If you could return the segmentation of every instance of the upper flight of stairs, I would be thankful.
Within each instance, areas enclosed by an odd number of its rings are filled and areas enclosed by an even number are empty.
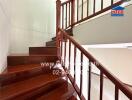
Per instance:
[[[46,46],[48,47],[52,46],[56,46],[56,37],[53,37],[51,41],[46,42]],[[73,31],[70,27],[70,29],[64,30],[71,36],[73,36]]]
[[[71,84],[66,80],[64,75],[53,75],[53,68],[52,68],[49,66],[41,66],[40,62],[49,62],[54,63],[58,60],[57,55],[57,48],[55,47],[30,47],[29,50],[29,54],[17,54],[11,55],[7,57],[8,61],[8,66],[6,70],[1,74],[0,75],[0,100],[77,100],[75,96],[74,97],[75,91]]]

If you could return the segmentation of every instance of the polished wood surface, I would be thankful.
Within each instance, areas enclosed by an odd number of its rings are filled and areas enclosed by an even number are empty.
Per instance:
[[[39,55],[57,55],[57,48],[55,47],[30,47],[29,50],[29,54],[32,55],[36,55],[34,54]]]
[[[11,66],[13,67],[8,66],[6,70],[1,74],[0,75],[0,76],[5,75],[7,75],[17,73],[28,71],[30,71],[34,69],[39,69],[45,67],[40,65],[42,64],[30,64],[28,65],[23,65]]]
[[[63,96],[65,96],[65,98],[70,98],[73,94],[73,92],[76,92],[71,88],[72,89],[68,89],[67,84],[71,85],[65,80],[63,80],[61,74],[57,75],[53,75],[53,69],[50,68],[50,66],[42,66],[39,64],[34,64],[35,61],[36,63],[36,58],[38,61],[38,57],[51,57],[47,59],[43,59],[43,61],[54,61],[54,63],[57,59],[57,56],[55,55],[37,55],[19,54],[13,54],[8,57],[8,62],[12,61],[11,62],[5,71],[1,74],[0,75],[0,100],[36,100],[43,97],[44,96],[49,95],[54,97],[56,95],[56,91],[59,93],[57,94],[61,94],[59,98],[60,98]],[[32,62],[28,63],[29,60],[27,59],[33,59]],[[59,91],[55,89],[60,88],[63,90],[61,91]],[[27,61],[27,63],[26,63],[23,61]],[[65,92],[61,92],[64,91],[65,89]],[[40,58],[39,61],[41,61]],[[47,97],[46,100],[48,100]]]
[[[56,62],[58,59],[57,55],[35,55],[21,54],[22,55],[14,54],[16,55],[12,55],[8,56],[7,61],[8,59],[8,66],[25,65],[24,64],[26,65],[27,64],[39,64],[43,62]]]
[[[46,45],[47,47],[56,46],[56,42],[57,41],[54,40],[46,42]]]
[[[41,87],[46,85],[52,82],[53,85],[53,82],[58,80],[59,78],[59,76],[53,75],[50,73],[48,74],[44,74],[33,77],[29,79],[26,79],[22,81],[16,82],[12,84],[10,84],[7,86],[2,87],[0,90],[0,98],[1,100],[10,99],[17,97],[21,95],[25,95],[24,94],[35,90],[36,89],[41,88]]]
[[[11,67],[8,69],[12,69],[13,68],[13,70],[7,71],[1,74],[0,77],[0,83],[1,87],[9,85],[16,82],[22,81],[26,79],[28,79],[34,77],[38,75],[50,73],[52,73],[52,70],[48,67],[39,67],[39,66],[28,68],[30,66],[26,65],[22,68],[16,68]]]
[[[55,90],[53,90],[46,94],[39,97],[37,100],[66,100],[72,96],[75,91],[74,90],[74,89],[71,84],[66,81],[64,82],[57,87],[53,89]]]

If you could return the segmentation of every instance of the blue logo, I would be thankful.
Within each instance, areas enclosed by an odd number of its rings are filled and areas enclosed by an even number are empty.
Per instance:
[[[111,16],[124,16],[124,9],[126,8],[119,6],[117,6],[113,8],[112,7]]]

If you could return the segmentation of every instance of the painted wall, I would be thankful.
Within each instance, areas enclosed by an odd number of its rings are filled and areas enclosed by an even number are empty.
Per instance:
[[[132,36],[131,31],[132,33],[132,28],[129,26],[132,26],[132,22],[131,17],[132,19],[132,13],[130,13],[132,9],[132,6],[128,6],[127,8],[126,6],[125,12],[125,16],[123,17],[111,17],[111,14],[109,13],[104,15],[100,17],[89,21],[85,23],[83,23],[79,25],[74,27],[74,37],[79,43],[87,45],[90,44],[96,44],[117,43],[131,42],[132,40],[131,41]]]
[[[28,48],[31,46],[45,46],[45,42],[50,40],[55,34],[55,23],[56,17],[55,19],[56,13],[55,9],[56,5],[55,0],[0,0],[0,43],[0,72],[2,72],[6,66],[7,61],[7,55],[13,53],[28,53]],[[10,42],[10,46],[9,44]]]
[[[45,42],[50,40],[55,34],[55,1],[53,0],[13,0],[9,1],[9,0],[7,1],[11,4],[10,5],[7,9],[8,10],[6,11],[11,13],[11,22],[12,26],[11,31],[12,31],[10,36],[11,40],[11,46],[10,53],[28,53],[28,47],[35,46],[45,46]]]
[[[5,10],[5,6],[6,0],[4,1],[5,0],[0,0],[0,73],[6,68],[7,64],[7,57],[9,50],[9,41],[10,27],[10,22],[9,15],[5,12],[4,8]]]
[[[132,55],[132,51],[131,49],[119,48],[115,49],[117,48],[88,48],[88,51],[100,62],[113,74],[117,77],[123,82],[127,84],[128,84],[132,85],[132,77],[128,77],[131,76],[132,76],[132,61],[131,63]],[[95,72],[97,72],[96,70]]]

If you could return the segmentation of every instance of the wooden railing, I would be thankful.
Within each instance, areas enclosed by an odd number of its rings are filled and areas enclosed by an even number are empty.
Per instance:
[[[69,79],[76,91],[80,99],[81,100],[86,100],[84,99],[91,100],[91,88],[92,81],[91,83],[92,77],[91,78],[92,71],[91,73],[92,65],[94,65],[98,70],[99,68],[100,74],[100,87],[99,85],[100,92],[100,96],[98,100],[103,100],[103,93],[104,87],[103,89],[104,83],[104,76],[108,78],[115,86],[115,92],[114,90],[115,95],[115,99],[113,100],[119,100],[119,95],[120,97],[119,91],[123,92],[128,99],[128,100],[132,100],[132,92],[129,88],[125,87],[123,83],[117,78],[113,75],[101,64],[90,54],[80,45],[71,37],[64,31],[62,30],[64,29],[59,28],[58,37],[59,45],[60,53],[59,57],[66,72],[69,72],[67,75]],[[83,77],[87,77],[85,76],[83,76],[84,67],[83,64],[84,60],[84,56],[86,57],[89,62],[89,65],[87,66],[88,74],[88,78],[87,82],[88,86],[88,96],[86,97],[84,97],[83,92]],[[77,76],[78,77],[80,77],[80,82],[79,80],[80,85],[79,87],[76,83],[76,76],[77,75],[76,71],[77,67],[76,64],[77,50],[79,50],[81,54],[80,59],[81,63],[80,68],[80,76]],[[74,60],[73,62],[73,66],[71,66],[71,51],[73,48],[71,48],[71,46],[72,44],[74,48],[74,54],[72,55]],[[71,67],[74,67],[74,75],[72,76],[70,72],[71,72]],[[66,68],[66,60],[68,60],[69,64],[68,63],[68,68]],[[66,53],[67,49],[69,51],[68,54],[67,55],[67,51]],[[67,56],[68,55],[68,59],[66,59],[66,54]]]
[[[73,28],[73,26],[75,26],[77,24],[87,20],[105,12],[111,9],[112,7],[117,6],[123,3],[123,0],[68,0],[65,2],[61,3],[61,1],[59,0],[57,0],[57,8],[59,12],[57,12],[57,19],[58,17],[60,24],[59,22],[59,26],[63,29]],[[106,2],[108,3],[106,6]]]
[[[124,86],[122,82],[108,71],[105,67],[101,64],[91,55],[80,45],[71,37],[63,30],[65,30],[69,28],[72,28],[79,23],[80,23],[96,16],[103,13],[104,12],[110,10],[111,8],[119,5],[122,4],[122,0],[116,0],[116,2],[113,0],[111,0],[110,4],[106,6],[104,5],[104,1],[107,1],[105,0],[100,0],[100,10],[99,8],[98,10],[96,4],[99,0],[93,0],[93,3],[90,3],[90,0],[68,0],[65,2],[61,3],[61,2],[62,1],[58,0],[56,2],[57,5],[56,6],[57,13],[56,14],[56,29],[57,43],[56,41],[57,47],[57,53],[60,60],[66,72],[68,71],[67,77],[68,77],[74,88],[80,99],[81,100],[86,100],[84,99],[91,100],[91,89],[92,81],[91,83],[92,77],[91,78],[92,70],[92,65],[94,65],[100,72],[100,87],[99,85],[100,93],[99,91],[100,95],[99,100],[103,100],[103,93],[104,87],[103,89],[104,83],[104,76],[108,78],[115,86],[115,92],[114,90],[115,95],[115,99],[113,100],[119,100],[119,95],[120,95],[119,91],[123,92],[128,99],[128,100],[132,100],[132,94],[131,90]],[[86,98],[83,94],[83,77],[84,77],[82,73],[83,73],[84,65],[83,67],[84,57],[82,56],[86,56],[87,60],[89,61],[89,65],[87,66],[88,74],[88,79],[87,81],[88,85],[87,96]],[[77,68],[76,64],[77,50],[79,50],[81,54],[81,58],[80,59],[81,63],[80,68],[80,72],[81,72],[79,76],[77,76],[76,70]],[[75,46],[74,47],[74,56],[72,55],[74,59],[73,64],[74,62],[73,66],[71,66],[71,48],[72,50],[71,45]],[[79,80],[80,85],[77,85],[76,78],[76,77],[79,77],[80,75],[80,82]],[[75,67],[74,68],[74,75],[72,76],[70,72],[71,72],[71,67]],[[69,50],[68,58],[67,60],[66,58],[67,52],[65,51]],[[67,69],[66,67],[66,61],[68,60],[69,64]],[[68,44],[68,48],[66,47]],[[92,7],[89,6],[93,5],[92,6]]]

